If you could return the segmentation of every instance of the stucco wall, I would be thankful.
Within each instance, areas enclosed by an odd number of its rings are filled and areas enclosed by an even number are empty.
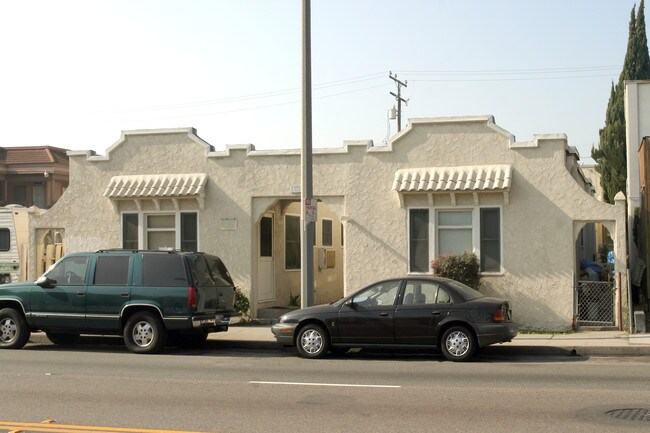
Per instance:
[[[378,279],[404,275],[408,273],[408,207],[415,206],[451,207],[450,194],[401,195],[391,189],[395,172],[403,168],[509,164],[514,168],[509,194],[479,192],[478,203],[502,208],[502,273],[484,278],[482,290],[486,293],[508,297],[512,301],[515,318],[524,328],[563,331],[571,328],[573,317],[576,222],[608,221],[615,230],[624,226],[624,208],[598,202],[577,183],[566,168],[567,143],[564,135],[536,136],[532,142],[516,143],[512,135],[494,125],[491,116],[469,118],[415,119],[385,147],[372,147],[370,142],[352,142],[339,149],[315,151],[313,160],[314,195],[332,203],[332,210],[343,223],[345,243],[343,284],[346,294]],[[224,151],[215,151],[189,129],[128,133],[101,158],[76,152],[71,155],[69,188],[53,208],[32,222],[32,228],[56,226],[65,228],[67,252],[120,246],[120,219],[110,200],[102,196],[111,176],[133,174],[206,173],[210,179],[206,188],[205,209],[199,211],[200,249],[220,254],[240,288],[255,288],[255,225],[262,214],[277,200],[295,200],[290,187],[300,184],[300,156],[298,151],[255,151],[252,146],[230,146]],[[456,194],[456,207],[475,206],[473,194]],[[226,231],[220,229],[220,218],[236,218],[238,229]],[[195,200],[181,203],[181,209],[199,209]],[[616,238],[619,257],[625,244],[624,239]],[[132,204],[120,204],[120,210],[129,209]],[[621,260],[618,269],[626,269]]]

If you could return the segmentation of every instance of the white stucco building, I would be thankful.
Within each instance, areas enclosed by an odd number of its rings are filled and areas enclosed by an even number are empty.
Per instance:
[[[316,227],[315,252],[315,302],[331,301],[381,278],[430,272],[430,261],[442,254],[473,250],[481,260],[483,293],[506,297],[512,302],[515,319],[525,329],[564,331],[573,328],[576,318],[576,284],[580,274],[581,229],[590,223],[603,223],[613,238],[617,270],[626,270],[625,199],[621,193],[614,206],[596,201],[577,166],[577,152],[569,146],[565,135],[539,135],[529,142],[516,142],[513,135],[497,126],[491,116],[415,119],[385,146],[374,146],[371,141],[345,142],[343,148],[314,150],[313,163],[314,195],[319,201],[319,220]],[[227,147],[220,152],[197,136],[193,129],[127,131],[102,157],[91,152],[70,151],[70,181],[68,189],[52,209],[31,219],[30,228],[40,245],[55,233],[62,238],[67,252],[108,248],[173,248],[196,249],[221,256],[239,287],[249,294],[253,310],[289,304],[290,297],[300,293],[299,212],[300,150],[257,151],[252,145]],[[627,292],[618,290],[613,312],[617,325],[626,324]],[[616,274],[617,287],[628,287],[624,271]],[[39,253],[35,249],[30,260],[38,267]]]

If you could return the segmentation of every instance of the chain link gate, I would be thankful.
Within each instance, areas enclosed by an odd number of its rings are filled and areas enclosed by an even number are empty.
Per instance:
[[[615,290],[613,282],[590,281],[578,281],[577,290],[577,321],[579,325],[586,326],[616,326],[615,301]]]

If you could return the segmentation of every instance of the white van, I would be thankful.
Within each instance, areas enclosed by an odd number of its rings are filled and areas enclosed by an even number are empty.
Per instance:
[[[14,218],[14,207],[0,207],[0,284],[2,284],[19,281],[20,275],[20,255],[17,238],[16,224]]]

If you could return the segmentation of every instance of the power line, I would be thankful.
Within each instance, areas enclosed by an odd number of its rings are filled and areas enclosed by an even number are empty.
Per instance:
[[[622,66],[620,65],[607,65],[603,66],[572,67],[556,68],[544,68],[522,69],[497,69],[475,70],[434,70],[412,71],[397,71],[401,74],[416,75],[481,75],[504,74],[510,74],[553,73],[580,72],[590,72],[606,70],[621,70]]]
[[[454,70],[425,70],[399,71],[412,82],[501,82],[559,80],[610,77],[614,74],[590,74],[594,72],[613,70],[620,71],[621,65],[603,65],[595,66],[550,68],[512,69]],[[235,104],[298,95],[301,89],[299,87],[228,97],[186,102],[182,103],[126,108],[121,108],[113,110],[99,110],[100,113],[114,113],[123,114],[188,109],[228,104]],[[328,81],[312,86],[317,92],[338,87],[353,86],[357,84],[384,79],[386,72],[393,73],[389,71],[384,71]],[[269,108],[299,103],[298,99],[288,101],[215,111],[211,111],[204,113],[152,117],[147,120],[164,120],[182,117],[207,116]],[[361,92],[386,86],[382,84],[323,95],[315,96],[314,99],[323,99]],[[534,75],[527,77],[522,75]],[[400,89],[398,85],[398,95]]]
[[[571,76],[549,77],[527,77],[515,78],[511,77],[495,78],[491,78],[461,79],[411,79],[412,82],[486,82],[509,81],[535,81],[558,80],[590,78],[607,77],[612,77],[612,74],[601,74],[597,75],[579,75]]]
[[[151,106],[136,107],[129,109],[120,109],[119,112],[127,112],[150,111],[197,107],[209,105],[217,105],[231,103],[244,102],[252,100],[262,99],[299,94],[301,89],[298,87],[287,89],[237,96],[174,104],[157,105]],[[338,80],[330,81],[312,86],[316,90],[320,90],[335,87],[376,80],[385,76],[385,72],[381,72]]]

